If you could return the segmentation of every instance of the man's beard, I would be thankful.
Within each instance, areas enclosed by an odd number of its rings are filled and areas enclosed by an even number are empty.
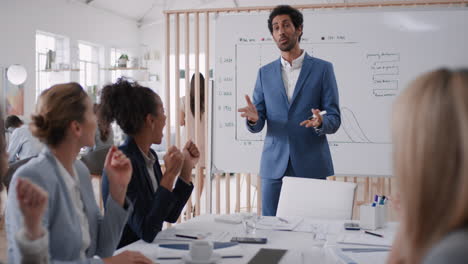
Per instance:
[[[288,52],[292,50],[295,46],[296,45],[296,41],[292,40],[293,41],[288,41],[287,45],[285,46],[283,46],[279,43],[277,43],[278,48],[282,51],[284,52]]]

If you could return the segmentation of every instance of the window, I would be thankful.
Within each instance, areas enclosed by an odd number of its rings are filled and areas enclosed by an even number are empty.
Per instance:
[[[90,44],[81,42],[78,44],[79,52],[79,59],[80,79],[80,83],[87,92],[90,97],[95,101],[98,93],[98,89],[100,82],[100,47]]]
[[[114,48],[111,48],[110,58],[110,62],[111,68],[113,68],[117,69],[118,61],[118,60],[123,53],[124,53],[122,50]],[[122,70],[112,70],[111,73],[111,81],[112,83],[116,82],[116,80],[124,75]],[[132,77],[127,75],[132,73],[126,73],[126,77]]]
[[[41,92],[55,84],[69,82],[70,80],[69,47],[69,42],[68,38],[50,33],[42,32],[37,31],[36,35],[36,99],[41,93]]]

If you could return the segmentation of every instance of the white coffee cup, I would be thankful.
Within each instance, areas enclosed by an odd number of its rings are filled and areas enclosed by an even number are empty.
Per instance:
[[[213,253],[213,245],[211,242],[204,240],[197,240],[190,243],[189,253],[192,260],[197,261],[209,261]]]

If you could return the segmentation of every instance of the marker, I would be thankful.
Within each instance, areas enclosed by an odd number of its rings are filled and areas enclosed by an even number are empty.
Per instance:
[[[322,110],[319,114],[322,116],[328,113],[327,112],[325,109],[323,112]],[[308,120],[312,120],[312,119],[316,118],[315,114],[314,114],[308,118]]]
[[[383,235],[371,232],[367,231],[365,231],[365,233],[371,235],[383,238]]]
[[[282,222],[286,223],[286,224],[290,223],[285,219],[280,217],[277,217],[279,221],[280,220]]]
[[[379,205],[384,205],[386,197],[384,196],[383,195],[380,201]]]

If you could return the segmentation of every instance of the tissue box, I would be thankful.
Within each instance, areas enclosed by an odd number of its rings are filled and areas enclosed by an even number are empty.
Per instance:
[[[376,205],[374,208],[371,204],[361,205],[360,208],[360,226],[362,229],[366,229],[373,230],[384,227],[385,223],[386,223],[387,211],[387,206],[386,204],[382,205]]]

